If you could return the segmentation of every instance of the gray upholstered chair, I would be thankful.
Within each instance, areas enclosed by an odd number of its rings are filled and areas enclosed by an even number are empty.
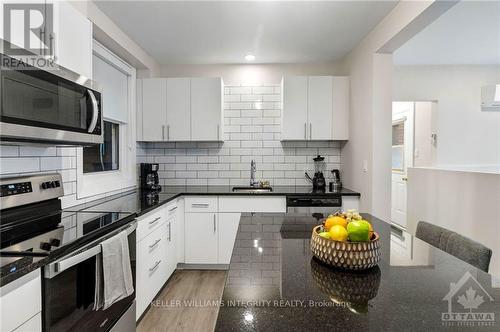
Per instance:
[[[416,237],[452,255],[488,273],[492,250],[479,243],[450,230],[422,221],[417,224]]]

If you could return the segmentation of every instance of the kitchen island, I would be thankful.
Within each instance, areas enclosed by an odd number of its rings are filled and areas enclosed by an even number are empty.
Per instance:
[[[500,314],[500,289],[491,287],[495,284],[493,277],[413,237],[404,242],[408,244],[405,248],[391,242],[391,225],[369,215],[363,215],[380,235],[381,241],[382,258],[377,267],[364,271],[352,272],[331,268],[313,258],[309,247],[312,228],[320,222],[309,215],[275,214],[244,214],[241,218],[216,325],[216,331],[338,331],[342,330],[381,331],[489,330],[498,331],[500,322],[496,322]],[[473,313],[483,313],[479,317]]]

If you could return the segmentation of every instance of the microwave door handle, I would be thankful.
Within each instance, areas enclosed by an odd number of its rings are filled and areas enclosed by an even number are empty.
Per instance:
[[[98,107],[97,100],[92,90],[87,90],[91,99],[92,105],[92,117],[91,122],[88,129],[88,132],[91,133],[93,132],[97,124],[98,116]]]

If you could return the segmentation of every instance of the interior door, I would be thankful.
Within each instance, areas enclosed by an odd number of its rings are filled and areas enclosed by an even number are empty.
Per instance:
[[[189,141],[191,137],[191,131],[190,126],[191,122],[190,99],[190,78],[167,78],[167,124],[166,139],[170,141]]]
[[[413,153],[414,147],[413,143],[414,125],[414,102],[393,102],[393,108],[392,141],[392,174],[391,193],[391,221],[403,227],[407,226],[407,168],[413,166]]]
[[[167,79],[156,78],[154,79],[144,79],[142,82],[142,99],[143,121],[143,141],[162,141],[166,139],[165,130],[167,104],[166,97],[166,87]]]
[[[333,91],[333,76],[312,76],[308,78],[308,95],[307,99],[308,105],[308,140],[331,140],[333,132],[332,129],[332,111],[333,101],[332,97]]]
[[[185,213],[185,260],[187,264],[217,264],[218,259],[217,224],[217,213]]]
[[[291,76],[283,78],[283,88],[282,125],[281,140],[304,140],[308,139],[307,132],[307,124],[308,76]]]

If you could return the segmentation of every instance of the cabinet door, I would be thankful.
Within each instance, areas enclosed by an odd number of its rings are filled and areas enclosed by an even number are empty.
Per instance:
[[[166,87],[167,79],[155,78],[153,79],[146,79],[142,80],[142,103],[143,125],[143,141],[161,141],[165,140],[166,118]]]
[[[349,140],[349,114],[350,82],[349,77],[333,77],[333,119],[332,138],[335,140]]]
[[[221,122],[222,118],[222,80],[219,78],[191,78],[191,140],[196,141],[216,141],[221,140],[222,134]]]
[[[239,225],[241,214],[239,213],[219,213],[218,232],[218,236],[219,240],[218,247],[218,264],[229,264],[230,262],[232,253],[236,238],[236,236]]]
[[[292,76],[283,78],[283,94],[281,140],[303,140],[307,139],[307,101],[308,77],[304,76]]]
[[[218,260],[217,229],[217,213],[185,213],[185,260],[187,264],[217,264]]]
[[[330,76],[312,76],[308,78],[308,108],[308,140],[332,140],[332,104],[333,82],[333,78]]]
[[[190,140],[191,135],[191,130],[190,125],[191,121],[190,100],[190,78],[168,78],[167,81],[167,120],[166,140],[173,141],[186,141]]]
[[[53,2],[54,14],[54,32],[46,36],[48,47],[54,51],[58,64],[88,78],[92,78],[92,23],[73,6],[69,3],[64,1]]]

